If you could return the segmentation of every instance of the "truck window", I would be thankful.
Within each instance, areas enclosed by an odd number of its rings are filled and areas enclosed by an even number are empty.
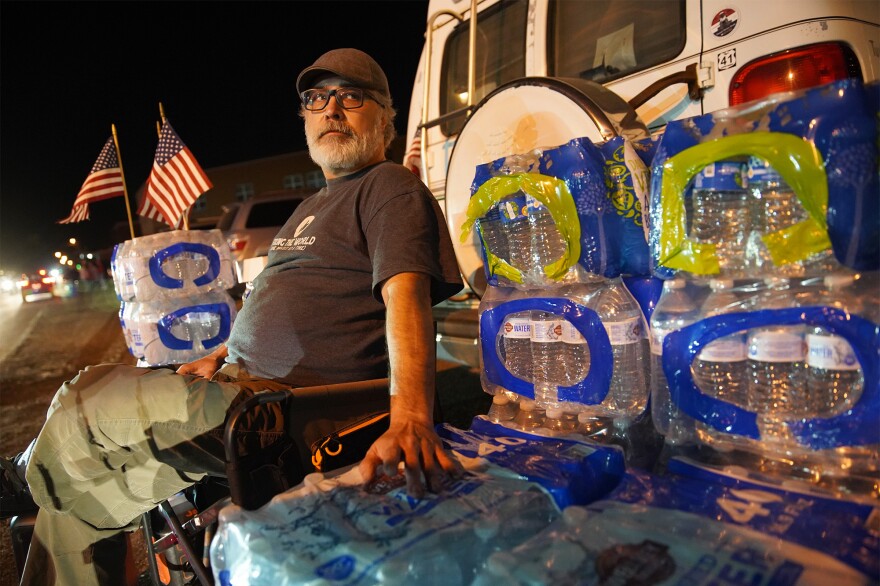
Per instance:
[[[525,51],[528,4],[526,0],[503,0],[495,6],[479,13],[477,23],[475,93],[472,103],[475,105],[495,88],[507,82],[525,75]],[[465,21],[457,26],[448,38],[444,48],[441,80],[440,107],[441,115],[463,108],[467,102],[469,21]],[[441,131],[447,136],[458,134],[467,118],[463,115],[441,124]]]
[[[574,77],[604,83],[659,64],[674,58],[683,50],[685,43],[685,0],[552,0],[549,6],[548,57],[548,73],[555,77]]]

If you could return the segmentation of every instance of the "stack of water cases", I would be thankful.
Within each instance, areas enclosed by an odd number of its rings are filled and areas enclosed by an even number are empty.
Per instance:
[[[651,282],[649,252],[641,214],[647,193],[648,171],[644,160],[650,157],[651,144],[633,143],[620,138],[599,146],[580,138],[561,146],[508,156],[477,168],[462,239],[469,237],[475,224],[482,242],[488,286],[480,302],[481,372],[483,389],[494,397],[487,417],[512,428],[548,435],[580,434],[629,446],[646,444],[634,439],[638,422],[644,421],[648,403],[649,349],[645,308],[653,307]]]
[[[111,264],[117,295],[120,300],[120,321],[130,351],[142,366],[158,366],[182,364],[205,356],[227,340],[236,312],[236,303],[226,290],[236,283],[229,249],[219,230],[204,231],[170,231],[137,238],[119,244],[115,247]]]
[[[877,498],[880,481],[880,374],[877,369],[880,350],[880,254],[876,109],[862,85],[851,80],[795,94],[782,94],[743,108],[669,124],[658,146],[653,165],[649,240],[654,274],[666,280],[650,321],[652,360],[652,417],[671,454],[685,454],[714,465],[738,467],[753,475],[816,485],[847,498]]]

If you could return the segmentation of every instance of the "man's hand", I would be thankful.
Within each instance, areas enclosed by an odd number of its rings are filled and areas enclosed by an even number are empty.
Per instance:
[[[431,491],[440,491],[449,475],[460,476],[461,466],[444,451],[442,443],[433,428],[434,381],[436,368],[430,294],[430,278],[427,274],[407,272],[394,275],[383,283],[381,290],[386,307],[386,338],[389,352],[391,391],[390,428],[371,447],[360,466],[361,473],[366,483],[373,481],[381,465],[385,474],[392,477],[397,475],[399,464],[403,461],[408,493],[417,498],[424,496],[426,482]]]
[[[358,467],[366,486],[383,474],[392,478],[399,473],[399,464],[403,462],[407,489],[408,493],[415,498],[423,498],[426,488],[432,492],[438,493],[451,481],[461,477],[463,473],[461,465],[446,452],[432,425],[420,422],[407,421],[396,424],[393,421],[388,431],[375,441]]]
[[[189,374],[199,376],[203,378],[210,379],[223,364],[228,353],[225,345],[221,345],[220,347],[209,355],[191,362],[182,365],[177,369],[177,373],[182,374]]]

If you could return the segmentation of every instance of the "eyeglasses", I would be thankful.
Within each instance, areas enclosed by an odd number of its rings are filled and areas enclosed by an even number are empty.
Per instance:
[[[363,90],[358,88],[339,88],[330,90],[322,89],[311,89],[303,91],[300,96],[305,109],[309,111],[321,111],[327,106],[331,97],[335,95],[336,100],[338,105],[347,110],[362,107],[365,97],[375,100],[372,96]]]

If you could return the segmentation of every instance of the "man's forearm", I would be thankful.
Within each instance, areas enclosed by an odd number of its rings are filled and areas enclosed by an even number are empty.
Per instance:
[[[433,424],[433,410],[435,361],[433,327],[430,298],[430,281],[427,275],[416,273],[401,273],[388,280],[382,290],[387,309],[386,322],[386,335],[389,353],[391,388],[391,407],[392,421],[399,418],[422,421],[429,424]]]

